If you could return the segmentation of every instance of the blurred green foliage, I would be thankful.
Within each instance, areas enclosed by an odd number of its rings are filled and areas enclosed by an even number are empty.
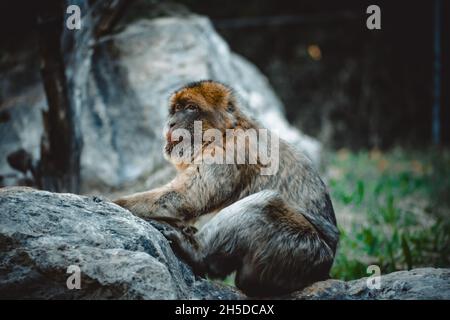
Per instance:
[[[326,174],[341,233],[341,239],[332,272],[332,277],[348,280],[368,276],[366,270],[369,265],[374,264],[380,267],[383,274],[395,271],[425,266],[450,267],[450,152],[441,150],[431,150],[427,152],[420,152],[396,150],[386,153],[377,150],[369,151],[351,152],[347,150],[341,150],[327,155],[325,166]]]

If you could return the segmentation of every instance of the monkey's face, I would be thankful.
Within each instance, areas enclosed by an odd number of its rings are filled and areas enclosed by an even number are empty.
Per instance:
[[[199,142],[203,144],[202,139],[204,132],[209,129],[216,129],[224,133],[226,129],[233,127],[234,123],[234,105],[231,99],[231,94],[228,88],[221,84],[210,81],[204,81],[189,85],[175,92],[170,99],[169,112],[169,117],[165,127],[165,136],[166,140],[165,151],[169,157],[173,149],[178,143],[190,143],[191,146]],[[183,129],[188,135],[182,134]],[[191,141],[182,141],[190,138]]]
[[[194,135],[194,125],[196,121],[202,121],[202,114],[199,105],[193,101],[174,101],[170,107],[168,120],[165,126],[165,134],[166,142],[165,151],[169,156],[175,145],[182,142],[187,143],[185,142],[193,143]],[[186,135],[180,136],[181,130],[186,130],[190,134],[191,141],[182,141],[189,138]]]

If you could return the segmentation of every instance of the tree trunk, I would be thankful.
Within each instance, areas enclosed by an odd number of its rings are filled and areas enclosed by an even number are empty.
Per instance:
[[[38,20],[38,35],[41,63],[41,73],[48,103],[48,111],[44,112],[44,132],[41,142],[41,157],[37,174],[37,183],[40,188],[53,191],[78,193],[80,186],[80,159],[82,144],[82,140],[77,127],[79,123],[74,107],[69,98],[65,67],[61,49],[61,42],[64,23],[64,15],[63,6],[60,1],[44,1],[39,5]]]
[[[41,64],[41,72],[48,103],[48,111],[44,113],[44,134],[41,144],[41,158],[36,173],[37,184],[40,188],[53,191],[78,193],[80,189],[80,162],[82,147],[82,138],[80,130],[80,111],[87,100],[88,78],[94,45],[99,37],[111,31],[114,24],[129,2],[125,1],[106,0],[92,1],[85,0],[71,1],[46,0],[39,3],[38,18],[38,36],[40,48]],[[65,24],[65,14],[67,7],[72,4],[78,5],[81,10],[81,29],[68,30]]]

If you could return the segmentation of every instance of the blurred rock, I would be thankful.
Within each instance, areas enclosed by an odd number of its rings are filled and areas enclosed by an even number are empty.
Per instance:
[[[266,79],[251,63],[231,52],[227,45],[215,31],[207,18],[191,14],[186,15],[135,20],[118,33],[101,38],[94,46],[94,53],[86,65],[90,65],[86,88],[80,113],[84,148],[82,154],[82,174],[83,192],[98,190],[106,191],[126,185],[136,185],[137,181],[149,188],[170,178],[171,172],[162,154],[163,141],[162,130],[167,113],[167,99],[172,91],[188,82],[203,79],[215,79],[230,85],[236,89],[242,103],[250,115],[260,120],[263,125],[279,133],[281,137],[292,143],[302,150],[317,164],[320,159],[321,145],[314,139],[303,134],[289,125],[284,116],[283,106]],[[42,129],[41,117],[36,104],[28,104],[26,108],[33,111],[25,116],[15,103],[11,103],[11,118],[3,129],[8,134],[1,138],[0,151],[5,155],[0,160],[0,175],[14,172],[6,162],[6,155],[22,147],[36,157],[39,153],[39,140]],[[153,177],[159,171],[163,172],[156,181]],[[41,104],[43,93],[40,87],[39,95]],[[29,93],[22,91],[24,101]],[[30,68],[30,72],[36,72],[36,68]]]
[[[46,109],[47,103],[39,72],[37,51],[32,49],[36,44],[29,40],[29,45],[20,52],[8,53],[4,52],[4,58],[8,63],[4,62],[0,63],[0,112],[0,173],[4,178],[0,185],[12,185],[25,178],[31,178],[30,172],[26,175],[12,168],[8,162],[8,156],[12,156],[21,150],[24,150],[31,154],[33,159],[38,159],[39,155],[40,139],[43,132],[42,115],[42,111]]]
[[[367,278],[363,278],[347,282],[338,280],[329,280],[315,283],[299,292],[294,293],[290,298],[298,300],[311,299],[316,299],[363,300],[382,300],[386,299],[409,300],[436,299],[450,299],[450,269],[424,268],[421,268],[408,271],[403,271],[395,272],[381,276],[380,281],[380,289],[369,289],[367,285]]]
[[[233,287],[195,277],[189,267],[175,257],[166,239],[149,223],[134,216],[129,212],[102,198],[53,193],[26,188],[15,187],[0,189],[0,298],[77,299],[239,299],[246,298]],[[368,289],[365,278],[347,282],[336,280],[329,280],[316,283],[303,290],[281,298],[286,299],[450,299],[450,269],[423,268],[393,273],[381,276],[381,289]],[[73,273],[67,273],[67,268],[72,265],[79,266],[81,274],[80,289],[68,289],[65,282]]]

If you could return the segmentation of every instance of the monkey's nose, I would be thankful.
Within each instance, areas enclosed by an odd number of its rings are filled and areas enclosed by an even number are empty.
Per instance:
[[[168,125],[168,129],[166,131],[166,139],[169,141],[171,141],[173,128],[175,124],[176,123],[169,123]]]

